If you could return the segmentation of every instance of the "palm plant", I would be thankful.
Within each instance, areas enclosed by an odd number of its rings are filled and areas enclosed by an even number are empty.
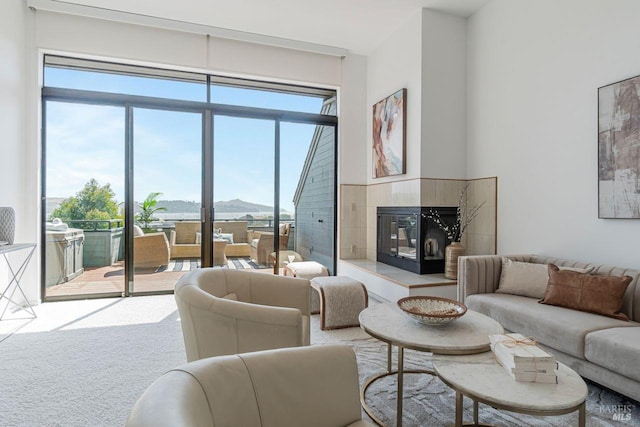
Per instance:
[[[165,207],[157,207],[158,197],[163,194],[159,192],[151,192],[147,197],[142,203],[137,203],[138,207],[140,208],[140,212],[136,214],[136,220],[142,224],[143,228],[149,228],[149,224],[153,221],[157,219],[152,216],[159,211],[166,211]]]

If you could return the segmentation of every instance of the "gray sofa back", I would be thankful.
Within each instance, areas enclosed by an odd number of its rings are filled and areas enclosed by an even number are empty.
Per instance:
[[[640,270],[562,259],[538,255],[507,255],[506,257],[516,261],[543,264],[548,264],[552,263],[559,266],[586,268],[593,267],[592,274],[611,276],[620,276],[627,275],[632,277],[632,281],[627,288],[624,299],[622,310],[631,320],[640,322],[640,288],[638,284],[640,277]],[[502,265],[502,256],[467,256],[465,262],[459,262],[458,283],[465,283],[465,288],[459,288],[458,300],[463,301],[469,295],[480,293],[488,293],[493,292],[498,288]],[[484,280],[477,280],[480,276]]]

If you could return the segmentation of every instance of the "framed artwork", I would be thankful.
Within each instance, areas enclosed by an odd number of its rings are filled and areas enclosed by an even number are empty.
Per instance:
[[[640,75],[632,78],[605,86],[598,89],[598,199],[599,206],[598,213],[599,218],[640,218]]]
[[[406,173],[406,98],[407,90],[403,88],[373,105],[373,177],[378,178]]]

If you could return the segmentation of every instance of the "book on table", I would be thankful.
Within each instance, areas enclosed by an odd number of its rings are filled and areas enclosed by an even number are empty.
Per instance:
[[[520,334],[504,334],[502,335],[490,335],[491,348],[497,360],[505,369],[509,375],[517,381],[528,382],[553,383],[557,383],[557,374],[558,364],[554,356],[545,351],[536,345],[535,341]]]

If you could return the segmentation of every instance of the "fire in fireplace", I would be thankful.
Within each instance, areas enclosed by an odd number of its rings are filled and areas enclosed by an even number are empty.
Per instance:
[[[419,274],[444,273],[444,258],[445,248],[450,242],[443,231],[432,220],[427,218],[426,214],[431,209],[438,213],[443,221],[448,224],[454,224],[456,217],[456,207],[377,207],[377,260],[384,263]]]

